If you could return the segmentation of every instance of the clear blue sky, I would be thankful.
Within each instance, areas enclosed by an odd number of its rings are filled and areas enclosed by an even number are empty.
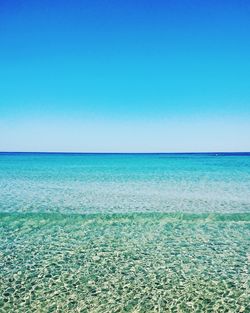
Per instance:
[[[177,1],[139,0],[78,0],[66,1],[2,0],[0,4],[0,151],[11,151],[195,151],[250,151],[250,4],[249,0],[207,1],[183,0]]]

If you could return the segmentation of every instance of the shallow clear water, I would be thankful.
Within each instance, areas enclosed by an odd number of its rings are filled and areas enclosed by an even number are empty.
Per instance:
[[[249,302],[250,222],[250,156],[177,155],[89,155],[0,154],[0,293],[0,312],[250,312]]]

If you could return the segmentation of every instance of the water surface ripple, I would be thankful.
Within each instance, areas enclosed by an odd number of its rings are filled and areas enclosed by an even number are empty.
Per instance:
[[[47,312],[144,312],[250,312],[249,300],[250,296],[249,279],[250,247],[250,155],[187,154],[177,155],[156,154],[152,155],[38,154],[0,154],[0,312]]]

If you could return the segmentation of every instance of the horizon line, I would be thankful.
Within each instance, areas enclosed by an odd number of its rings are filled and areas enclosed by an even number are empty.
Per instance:
[[[74,154],[250,154],[250,151],[195,151],[197,152],[192,151],[174,152],[175,151],[167,152],[161,152],[157,151],[151,152],[104,152],[94,152],[88,151],[84,152],[80,151],[0,151],[0,154],[6,154],[11,153],[16,154],[20,153],[27,154]]]

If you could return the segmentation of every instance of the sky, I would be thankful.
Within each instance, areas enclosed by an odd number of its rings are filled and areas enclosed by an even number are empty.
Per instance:
[[[246,0],[211,1],[193,0],[125,0],[53,0],[0,0],[0,151],[129,152],[185,152],[208,151],[250,151],[250,2]]]

